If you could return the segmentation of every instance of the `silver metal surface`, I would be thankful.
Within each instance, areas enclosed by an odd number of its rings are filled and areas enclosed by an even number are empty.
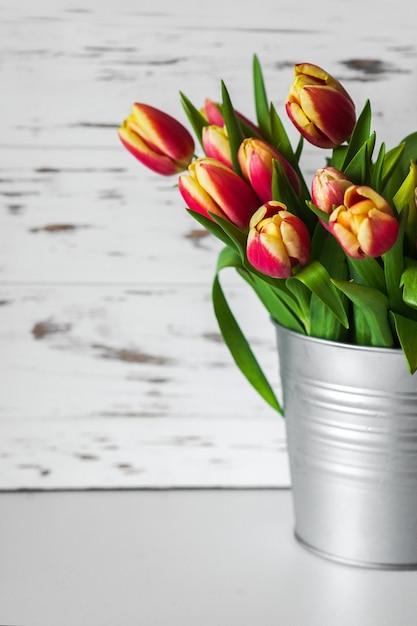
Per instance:
[[[295,534],[300,543],[327,558],[367,567],[394,568],[417,568],[417,375],[410,377],[402,351],[340,344],[303,336],[277,326],[277,335],[296,524]]]

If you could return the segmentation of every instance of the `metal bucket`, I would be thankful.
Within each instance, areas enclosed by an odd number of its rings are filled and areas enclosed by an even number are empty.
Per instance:
[[[417,569],[417,374],[410,377],[402,350],[364,347],[337,343],[304,336],[276,325],[295,518],[295,536],[305,547],[327,558],[359,566],[389,569]]]

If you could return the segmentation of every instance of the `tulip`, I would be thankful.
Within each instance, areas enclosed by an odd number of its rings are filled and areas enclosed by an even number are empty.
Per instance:
[[[350,96],[339,82],[321,68],[313,64],[303,63],[294,66],[295,78],[288,95],[286,105],[286,110],[289,117],[302,136],[314,145],[324,148],[334,148],[349,138],[356,122],[355,106]]]
[[[215,125],[204,126],[202,132],[202,142],[205,153],[207,157],[216,159],[228,167],[232,168],[233,166],[230,143],[228,137],[225,127],[222,127]]]
[[[313,203],[321,210],[330,215],[334,207],[343,204],[344,194],[347,188],[353,184],[344,173],[333,167],[327,166],[316,171],[312,181],[311,192]]]
[[[287,211],[287,207],[283,203],[275,201],[270,201],[259,208],[251,218],[246,250],[248,262],[256,269],[264,274],[276,278],[289,278],[292,274],[292,268],[298,265],[303,266],[307,264],[310,256],[310,238],[307,228],[302,220]]]
[[[300,181],[295,171],[285,158],[274,148],[263,140],[255,138],[245,138],[241,144],[238,151],[238,159],[241,170],[244,177],[251,185],[262,203],[272,200],[272,184],[273,162],[275,159],[281,164],[289,182],[298,196],[301,192],[301,186]]]
[[[213,101],[208,98],[206,98],[204,106],[201,110],[201,114],[205,117],[210,124],[220,126],[224,126],[224,119],[221,112],[219,104]],[[261,132],[258,126],[257,126],[250,120],[240,112],[235,110],[235,113],[238,118],[247,129],[252,131],[256,136],[261,135]]]
[[[189,209],[210,218],[209,212],[227,219],[238,227],[243,229],[248,227],[250,218],[259,206],[259,200],[249,185],[236,173],[231,169],[215,159],[207,158],[201,158],[193,161],[188,168],[189,175],[184,174],[179,177],[179,190]]]
[[[348,255],[355,259],[362,259],[366,256],[377,257],[388,251],[395,243],[399,229],[399,225],[390,206],[385,199],[370,187],[352,185],[345,191],[343,204],[338,207],[330,214],[328,227]]]
[[[187,129],[178,121],[166,113],[146,104],[135,103],[130,114],[118,130],[119,137],[126,149],[145,166],[159,174],[169,176],[185,170],[193,158],[195,146],[193,138]]]

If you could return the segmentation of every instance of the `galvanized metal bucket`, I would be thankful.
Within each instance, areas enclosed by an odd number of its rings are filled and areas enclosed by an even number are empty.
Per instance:
[[[417,569],[417,375],[411,376],[407,369],[404,356],[400,350],[355,346],[307,337],[277,326],[278,349],[287,434],[295,518],[295,536],[305,547],[327,558],[359,566],[389,569]]]

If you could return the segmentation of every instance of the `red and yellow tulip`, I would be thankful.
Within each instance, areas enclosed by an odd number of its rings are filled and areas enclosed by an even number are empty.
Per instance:
[[[350,96],[340,83],[323,69],[313,64],[302,63],[294,66],[295,78],[290,88],[286,104],[286,110],[290,119],[303,137],[316,146],[323,148],[334,148],[349,138],[356,122],[355,106]]]
[[[261,206],[251,218],[246,251],[249,263],[256,269],[262,273],[275,278],[289,278],[292,274],[292,268],[298,265],[303,266],[307,264],[310,256],[310,237],[307,228],[302,220],[289,212],[283,202],[271,201]]]
[[[225,126],[209,125],[202,128],[202,144],[207,157],[216,159],[228,167],[232,168],[232,157],[230,143]]]
[[[327,166],[316,171],[312,181],[311,190],[312,201],[316,206],[329,215],[335,206],[343,205],[344,194],[347,188],[353,184],[344,173],[331,166]]]
[[[131,113],[126,119],[118,130],[119,137],[126,149],[145,166],[159,174],[168,176],[176,174],[186,169],[193,158],[195,146],[194,139],[187,129],[177,120],[163,111],[149,105],[141,103],[135,103],[132,107]]]
[[[328,227],[346,253],[354,259],[362,259],[366,256],[377,257],[387,252],[395,243],[399,229],[399,225],[390,206],[385,199],[370,187],[352,185],[345,190],[343,204],[330,213]]]
[[[242,229],[247,228],[251,217],[259,206],[259,200],[249,185],[236,173],[230,168],[215,159],[209,158],[201,158],[193,161],[188,168],[188,174],[182,174],[179,178],[179,190],[189,209],[210,218],[209,212],[223,217]]]
[[[285,158],[272,146],[263,140],[256,138],[245,138],[241,144],[238,151],[238,161],[244,177],[250,184],[258,196],[262,204],[272,200],[272,187],[273,165],[274,160],[277,160],[281,165],[289,182],[298,196],[301,191],[301,186],[299,178],[295,171]]]

